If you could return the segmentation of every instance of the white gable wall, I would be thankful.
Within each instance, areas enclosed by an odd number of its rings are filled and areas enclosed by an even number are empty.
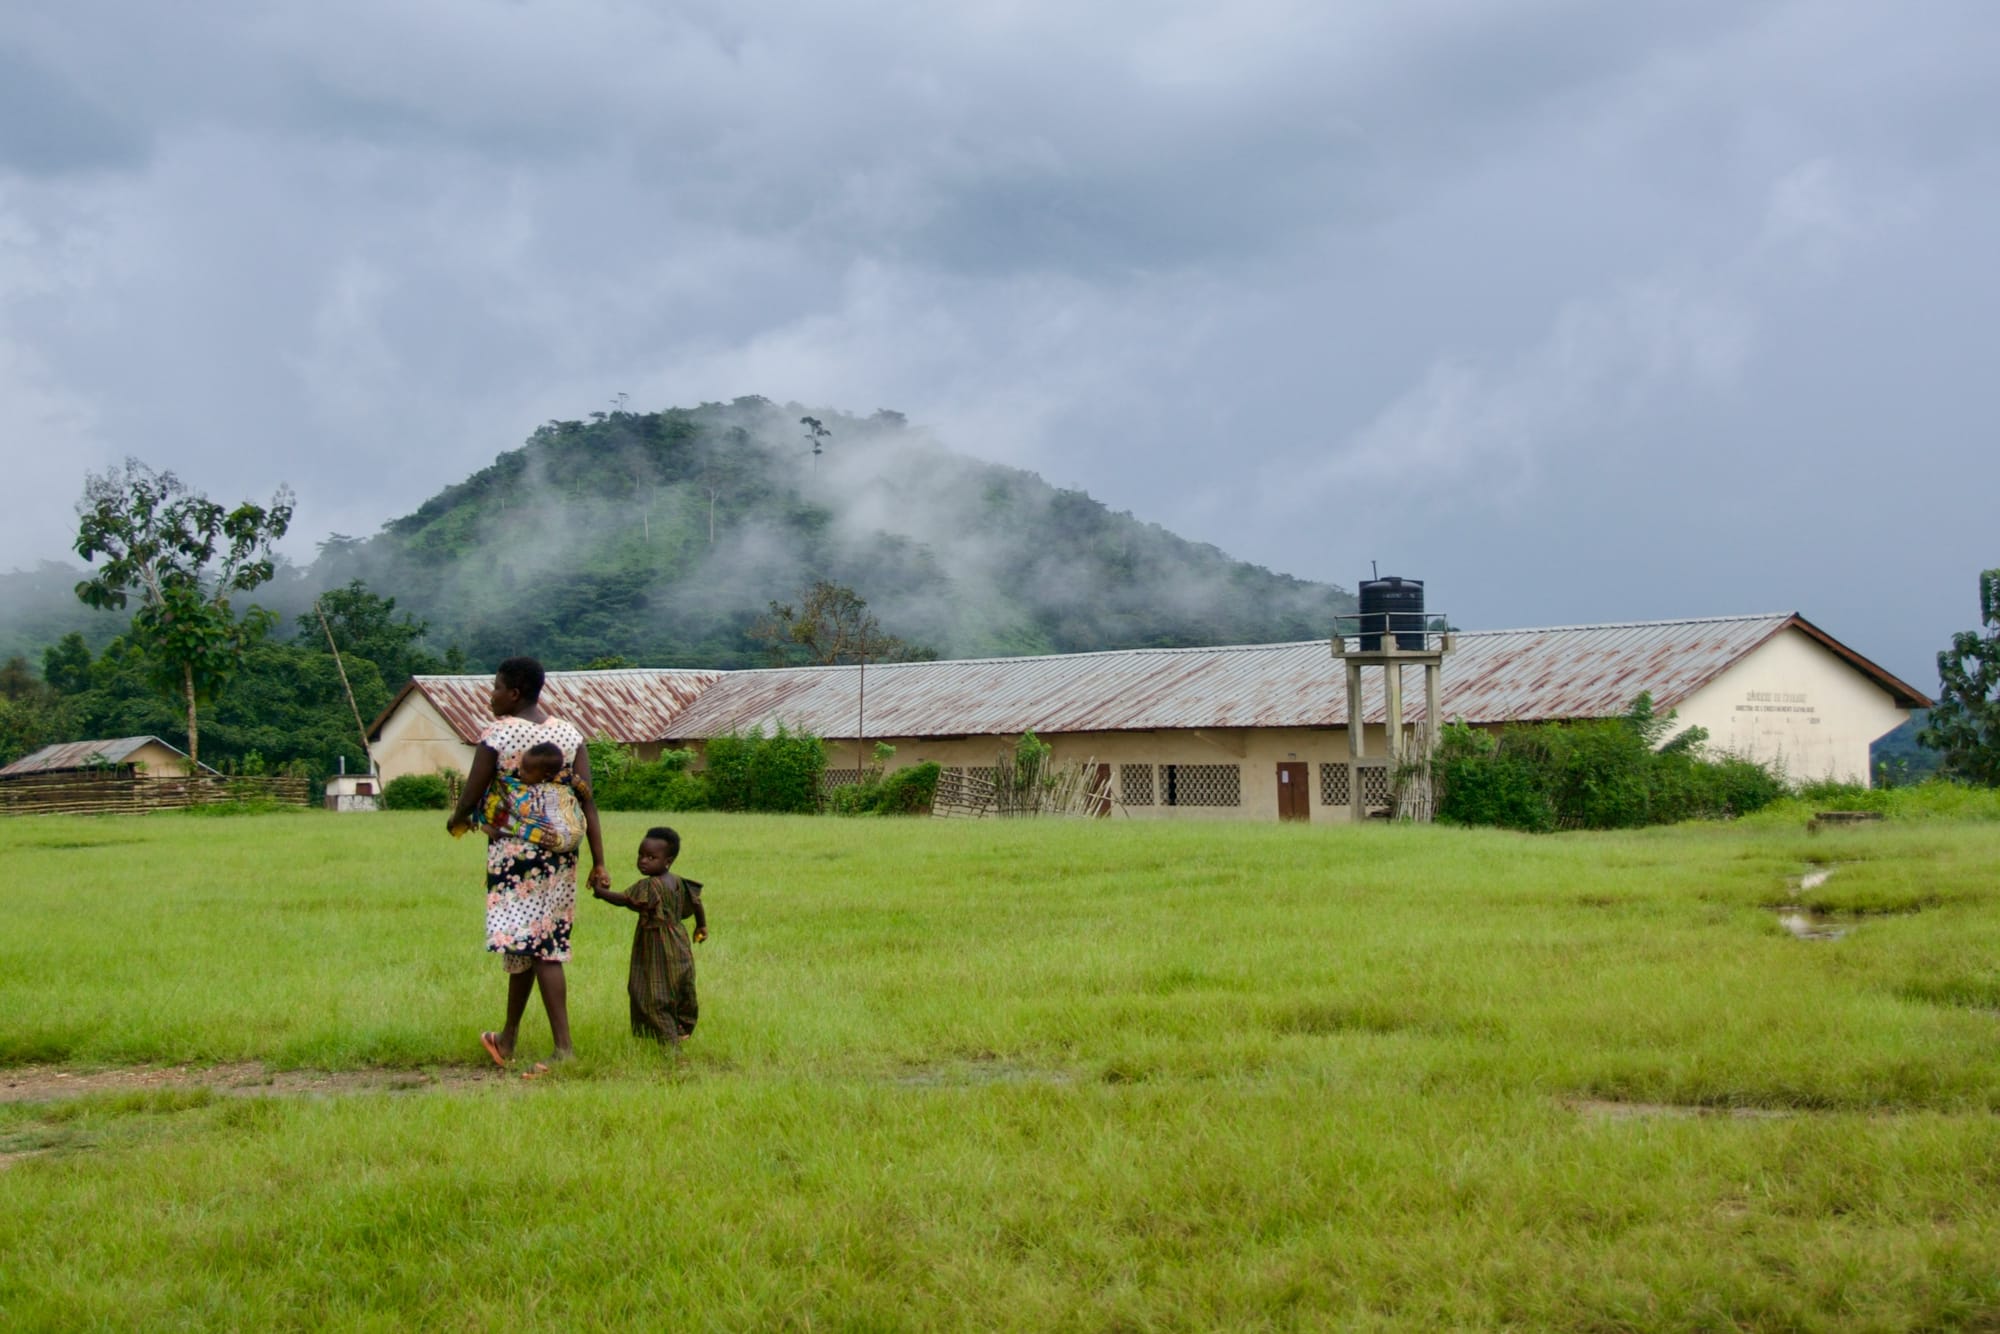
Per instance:
[[[1705,727],[1711,748],[1761,762],[1776,762],[1791,781],[1831,779],[1867,784],[1870,780],[1869,746],[1908,720],[1909,711],[1846,660],[1801,630],[1789,629],[1771,639],[1728,668],[1677,708],[1677,724]]]
[[[475,747],[461,740],[437,708],[418,690],[411,690],[382,723],[377,739],[371,744],[371,755],[384,782],[412,773],[429,774],[447,767],[462,774],[468,772]]]

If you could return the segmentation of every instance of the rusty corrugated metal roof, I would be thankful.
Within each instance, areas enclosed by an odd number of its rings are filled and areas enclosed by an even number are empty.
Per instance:
[[[158,737],[148,735],[114,739],[59,743],[44,747],[0,769],[0,777],[85,770],[102,765],[121,766],[138,750],[148,743],[155,743],[186,760],[185,752]],[[210,766],[202,765],[204,771],[215,772]]]
[[[1107,731],[1341,726],[1347,723],[1342,665],[1325,638],[1288,644],[1111,651],[1065,655],[870,665],[864,672],[853,666],[717,671],[636,669],[549,673],[542,700],[549,712],[626,743],[696,739],[779,724],[829,738],[1049,734]],[[1623,713],[1643,690],[1664,710],[1675,706],[1775,635],[1794,629],[1839,654],[1906,708],[1928,705],[1929,700],[1793,613],[1457,633],[1455,650],[1444,662],[1441,713],[1475,723],[1606,717]],[[410,691],[422,691],[464,740],[473,742],[488,723],[489,676],[418,676],[376,722],[371,737]],[[1364,719],[1382,723],[1381,672],[1365,672]],[[1419,722],[1424,712],[1421,672],[1410,671],[1406,679],[1405,717]]]
[[[676,716],[725,673],[672,669],[619,669],[594,671],[549,672],[546,676],[540,703],[549,714],[575,723],[588,737],[603,734],[625,743],[652,742],[671,733]],[[463,740],[474,743],[493,719],[488,705],[492,675],[416,676],[371,728],[371,738],[377,735],[383,722],[411,690],[422,692]]]
[[[1115,651],[1053,656],[870,665],[864,675],[854,666],[729,671],[675,719],[668,736],[683,741],[778,724],[832,738],[1014,734],[1029,729],[1045,734],[1127,730],[1338,726],[1347,723],[1343,668],[1324,639],[1289,644]],[[1794,626],[1825,640],[1824,633],[1788,613],[1722,618],[1458,633],[1455,651],[1445,660],[1440,712],[1476,723],[1613,716],[1624,712],[1640,692],[1649,690],[1657,707],[1670,709],[1768,639]],[[1365,672],[1364,718],[1383,721],[1380,672]],[[1420,721],[1424,708],[1420,671],[1406,674],[1405,717]],[[1909,688],[1873,668],[1892,694]]]

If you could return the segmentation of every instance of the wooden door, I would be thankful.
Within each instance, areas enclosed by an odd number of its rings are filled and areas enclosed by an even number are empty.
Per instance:
[[[1098,818],[1108,817],[1111,812],[1111,792],[1112,772],[1110,763],[1100,763],[1097,768],[1095,781],[1092,789],[1093,797],[1091,805],[1092,815]]]
[[[1307,788],[1308,765],[1303,762],[1278,762],[1277,767],[1277,791],[1278,813],[1280,820],[1309,820],[1309,804]]]

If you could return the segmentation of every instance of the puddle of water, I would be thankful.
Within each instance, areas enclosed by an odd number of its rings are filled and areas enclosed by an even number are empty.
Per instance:
[[[1797,940],[1838,940],[1849,934],[1853,927],[1836,925],[1832,917],[1798,905],[1787,905],[1779,909],[1778,923]]]
[[[1796,939],[1821,941],[1836,940],[1848,935],[1853,929],[1851,925],[1838,925],[1832,915],[1820,911],[1808,905],[1794,902],[1777,906],[1779,925]],[[1794,890],[1802,894],[1825,886],[1833,874],[1832,866],[1818,866],[1802,874],[1793,881]]]

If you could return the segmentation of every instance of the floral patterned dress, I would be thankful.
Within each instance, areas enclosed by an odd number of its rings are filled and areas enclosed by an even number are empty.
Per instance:
[[[487,866],[486,949],[501,954],[509,972],[525,972],[537,961],[568,961],[576,899],[578,851],[559,852],[523,839],[489,832]],[[479,742],[495,751],[501,774],[517,774],[524,751],[546,741],[555,744],[566,757],[573,756],[585,740],[577,726],[552,717],[538,723],[508,716],[488,725]]]

